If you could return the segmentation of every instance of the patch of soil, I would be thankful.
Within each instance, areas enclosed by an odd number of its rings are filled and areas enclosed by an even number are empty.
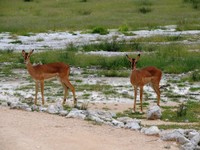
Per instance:
[[[96,150],[131,150],[135,149],[146,150],[160,150],[165,149],[170,147],[170,150],[178,150],[177,144],[173,142],[165,142],[160,140],[159,137],[151,136],[147,136],[136,131],[126,130],[104,125],[93,125],[88,122],[76,119],[69,119],[62,117],[54,115],[50,115],[45,113],[34,112],[30,112],[18,110],[11,110],[8,108],[0,106],[0,128],[1,126],[0,135],[0,150],[14,150],[18,149],[23,150],[53,150],[57,149],[62,150],[71,149],[76,150],[80,150],[84,149],[91,150],[95,149]]]

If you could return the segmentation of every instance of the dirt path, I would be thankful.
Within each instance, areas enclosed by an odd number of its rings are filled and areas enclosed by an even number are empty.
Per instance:
[[[45,113],[33,112],[29,112],[18,110],[10,110],[9,108],[1,107],[0,105],[0,150],[56,150],[54,149],[63,150],[127,150],[131,150],[135,149],[142,150],[159,150],[166,149],[165,146],[171,146],[170,150],[174,150],[178,149],[176,144],[173,142],[165,142],[161,141],[158,137],[152,136],[147,136],[135,131],[125,130],[103,125],[101,126],[97,125],[93,125],[89,122],[75,119],[67,119],[67,118],[54,115],[50,115]]]

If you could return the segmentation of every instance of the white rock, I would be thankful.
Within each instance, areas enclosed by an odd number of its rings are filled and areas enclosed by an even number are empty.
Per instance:
[[[48,113],[53,114],[58,114],[59,112],[57,108],[52,104],[48,106],[47,111]]]
[[[133,121],[128,123],[125,125],[125,128],[136,130],[139,130],[141,128],[138,122]]]
[[[67,116],[68,113],[70,113],[66,110],[61,110],[59,113],[60,116]]]
[[[152,120],[160,119],[162,115],[161,110],[159,106],[152,106],[154,107],[150,107],[147,111],[147,119]]]
[[[6,102],[2,102],[1,104],[2,106],[7,107],[8,105],[8,103]]]
[[[138,123],[139,125],[141,122],[141,121],[137,119],[133,119],[129,117],[121,117],[117,118],[117,120],[124,123],[125,124],[130,123],[128,122],[133,122],[133,121]]]
[[[198,145],[200,142],[200,133],[196,134],[191,140],[191,143],[195,145]]]
[[[181,150],[195,150],[195,146],[190,142],[188,143],[187,143],[181,146]]]
[[[99,117],[90,115],[90,116],[87,117],[87,119],[94,121],[101,124],[106,122],[103,122],[105,121],[99,118]]]
[[[198,132],[194,130],[194,131],[189,132],[188,135],[188,137],[190,140],[195,136],[200,134]]]
[[[113,118],[112,123],[113,125],[118,127],[123,128],[124,127],[124,123],[114,119]]]
[[[181,143],[179,144],[184,144],[189,142],[189,141],[184,135],[184,130],[182,129],[177,129],[172,131],[171,131],[162,135],[161,134],[161,139],[165,141],[175,141]]]
[[[150,128],[146,128],[141,130],[141,132],[142,132],[147,135],[159,135],[160,131],[157,126],[151,126]]]
[[[69,118],[74,118],[83,119],[83,121],[86,117],[85,111],[76,109],[72,109],[66,117]]]

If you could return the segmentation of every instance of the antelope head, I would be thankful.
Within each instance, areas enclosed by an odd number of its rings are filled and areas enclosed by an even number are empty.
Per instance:
[[[136,58],[132,58],[127,55],[126,56],[131,63],[131,66],[133,70],[136,69],[136,64],[140,57],[140,54],[138,54]]]
[[[24,63],[27,64],[28,64],[28,63],[30,59],[30,57],[34,51],[35,50],[32,50],[28,53],[24,51],[26,50],[22,50],[22,55],[24,58]]]

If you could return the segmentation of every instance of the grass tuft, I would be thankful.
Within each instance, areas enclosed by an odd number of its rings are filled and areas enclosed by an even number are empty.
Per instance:
[[[182,115],[178,115],[177,116],[177,111],[180,114],[180,108],[182,107],[162,107],[163,110],[162,115],[162,120],[166,120],[174,122],[199,122],[200,118],[199,113],[200,115],[200,111],[199,109],[200,105],[198,102],[190,101],[189,101],[183,106],[187,108],[187,111],[186,114],[183,110]]]
[[[91,33],[95,34],[96,33],[101,35],[105,35],[109,33],[109,32],[106,28],[102,27],[95,27],[93,28]]]

